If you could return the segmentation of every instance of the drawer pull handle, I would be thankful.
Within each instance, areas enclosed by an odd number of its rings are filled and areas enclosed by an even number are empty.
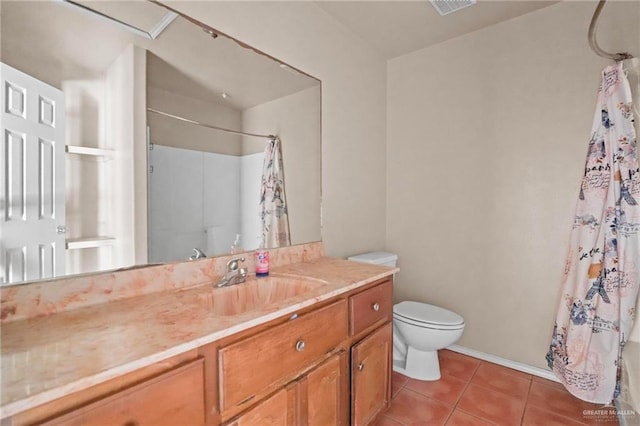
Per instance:
[[[298,340],[295,346],[295,347],[298,352],[302,352],[305,348],[305,342],[302,340]]]
[[[376,312],[378,312],[380,310],[380,306],[379,303],[376,302],[372,304],[372,309]]]
[[[365,366],[363,362],[362,362],[360,363],[359,364],[357,368],[358,368],[358,371],[363,371]]]

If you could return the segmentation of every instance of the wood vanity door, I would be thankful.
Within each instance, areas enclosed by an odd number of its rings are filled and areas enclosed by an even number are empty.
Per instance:
[[[335,355],[307,374],[300,384],[301,392],[300,400],[302,405],[301,424],[309,426],[348,425],[348,404],[347,353],[342,352]]]
[[[390,400],[391,357],[392,329],[391,323],[387,323],[368,336],[352,348],[351,382],[352,390],[352,424],[360,426],[369,424],[380,412],[387,408]]]
[[[253,408],[243,414],[239,417],[229,422],[224,426],[295,426],[299,424],[298,417],[298,408],[297,410],[299,389],[297,383],[294,383],[282,389]]]

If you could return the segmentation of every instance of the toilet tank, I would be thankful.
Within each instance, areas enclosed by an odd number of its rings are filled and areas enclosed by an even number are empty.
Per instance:
[[[370,252],[352,256],[351,256],[346,259],[353,261],[372,264],[395,267],[397,266],[397,254],[390,253],[386,252],[379,251],[375,252]]]

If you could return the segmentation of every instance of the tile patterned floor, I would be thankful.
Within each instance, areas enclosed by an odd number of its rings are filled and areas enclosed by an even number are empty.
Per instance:
[[[583,402],[571,395],[558,383],[447,350],[441,350],[439,354],[442,378],[438,381],[428,382],[413,380],[394,372],[392,384],[392,401],[390,409],[377,421],[376,426],[429,426],[436,425],[459,426],[491,425],[558,426],[590,425],[609,426],[619,425],[615,416],[606,417],[584,414],[585,410],[602,410],[602,405]]]

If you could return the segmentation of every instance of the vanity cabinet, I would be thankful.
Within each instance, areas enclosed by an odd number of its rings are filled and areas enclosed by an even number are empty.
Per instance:
[[[39,424],[72,426],[83,425],[154,426],[158,425],[223,426],[279,425],[338,426],[370,424],[389,405],[391,389],[392,301],[392,278],[386,278],[229,336],[105,382],[20,413],[2,424],[14,426]]]

